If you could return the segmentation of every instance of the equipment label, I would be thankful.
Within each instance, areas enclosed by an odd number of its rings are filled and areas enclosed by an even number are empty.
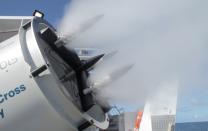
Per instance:
[[[16,58],[12,58],[7,60],[1,61],[0,62],[0,70],[4,70],[5,69],[12,65],[13,65],[18,62],[18,59]]]
[[[4,110],[2,108],[0,111],[0,118],[3,119],[4,117]]]
[[[26,90],[26,89],[25,85],[20,85],[15,88],[6,92],[2,93],[0,93],[0,106],[1,104],[13,99],[14,98],[19,95]],[[4,119],[5,117],[5,112],[3,111],[6,111],[2,108],[0,108],[0,119]]]

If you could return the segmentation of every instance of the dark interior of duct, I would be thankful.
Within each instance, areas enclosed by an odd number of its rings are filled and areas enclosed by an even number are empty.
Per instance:
[[[90,88],[87,83],[88,71],[89,67],[90,68],[98,61],[104,56],[103,54],[92,58],[83,62],[80,59],[76,53],[73,49],[69,49],[65,47],[63,41],[59,40],[59,39],[55,33],[49,28],[47,28],[43,30],[45,31],[41,31],[41,33],[39,33],[40,37],[49,45],[51,49],[57,53],[63,60],[66,63],[75,71],[77,80],[79,94],[82,108],[82,110],[86,112],[87,111],[95,104],[95,102],[91,93],[87,94],[84,94],[83,91],[84,90],[88,88]],[[106,113],[106,109],[102,109],[105,111]],[[58,43],[59,46],[57,46],[57,41]],[[67,80],[67,78],[64,79]]]

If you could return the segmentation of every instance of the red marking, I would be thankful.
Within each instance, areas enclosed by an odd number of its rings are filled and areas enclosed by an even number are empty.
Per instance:
[[[137,115],[137,117],[135,123],[134,130],[136,130],[136,131],[140,128],[140,124],[142,119],[143,113],[142,111],[139,111]]]

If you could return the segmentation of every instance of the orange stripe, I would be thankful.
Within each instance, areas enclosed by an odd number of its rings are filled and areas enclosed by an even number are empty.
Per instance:
[[[137,119],[136,117],[135,125],[134,129],[139,129],[142,118],[143,112],[141,111],[140,110],[137,114]]]

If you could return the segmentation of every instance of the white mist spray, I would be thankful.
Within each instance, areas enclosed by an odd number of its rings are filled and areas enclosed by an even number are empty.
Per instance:
[[[149,99],[159,90],[162,83],[172,83],[172,81],[178,81],[179,83],[177,87],[169,85],[171,87],[178,88],[179,86],[187,89],[208,86],[207,77],[208,79],[208,70],[206,65],[208,64],[208,36],[208,18],[207,14],[208,10],[208,1],[186,0],[101,0],[72,0],[72,2],[67,6],[64,17],[60,22],[58,30],[59,34],[66,35],[84,21],[99,15],[105,15],[88,30],[79,34],[79,36],[72,41],[66,46],[88,48],[92,47],[99,48],[106,50],[118,50],[118,53],[110,59],[96,66],[93,77],[98,78],[102,76],[102,72],[108,73],[109,72],[120,67],[130,64],[134,64],[134,67],[125,76],[101,90],[100,95],[101,96],[113,102],[119,103],[136,104],[145,102],[148,96]]]

